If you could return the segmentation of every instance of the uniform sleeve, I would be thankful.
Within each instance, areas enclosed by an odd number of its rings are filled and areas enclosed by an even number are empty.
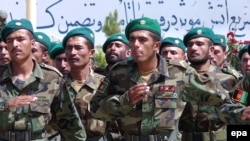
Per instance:
[[[191,75],[189,79],[189,84],[187,84],[184,88],[184,101],[199,103],[199,101],[206,101],[213,109],[214,114],[217,114],[220,120],[226,124],[238,124],[242,123],[241,118],[240,120],[241,112],[244,110],[245,106],[239,103],[233,103],[230,99],[229,92],[223,88],[219,79],[214,75],[210,73],[209,73],[205,75]]]
[[[73,141],[85,141],[86,139],[86,133],[75,107],[73,101],[66,88],[66,87],[65,83],[61,83],[59,93],[54,99],[52,106],[52,121],[55,121],[56,125],[60,132],[66,140]]]
[[[123,117],[129,113],[132,109],[134,105],[130,104],[129,100],[128,93],[127,91],[121,95],[117,94],[113,87],[112,88],[113,85],[109,80],[107,76],[100,84],[97,91],[93,97],[90,102],[90,110],[93,117],[94,115],[94,117],[102,120],[109,121],[117,119],[120,117]]]

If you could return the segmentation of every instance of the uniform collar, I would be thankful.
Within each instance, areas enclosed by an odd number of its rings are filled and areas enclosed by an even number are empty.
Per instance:
[[[37,78],[44,79],[44,76],[41,68],[40,65],[33,60],[34,66],[34,67],[33,71],[31,75]],[[6,80],[4,79],[10,78],[10,80],[13,76],[11,64],[10,62],[7,66],[7,68],[3,73],[2,77],[0,79],[2,80]]]

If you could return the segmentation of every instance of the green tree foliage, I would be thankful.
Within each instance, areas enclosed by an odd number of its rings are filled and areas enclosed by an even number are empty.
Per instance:
[[[102,50],[102,46],[96,46],[96,50],[94,58],[95,64],[97,67],[98,68],[104,69],[106,67],[107,63],[106,62],[105,55]]]
[[[106,36],[107,37],[108,37],[113,34],[116,33],[117,33],[121,32],[120,23],[118,20],[118,11],[116,10],[112,13],[111,11],[108,16],[106,16],[104,24],[102,30]],[[94,57],[97,68],[99,68],[104,69],[105,68],[107,64],[106,62],[105,55],[102,50],[102,46],[96,46],[95,49],[96,47],[96,52]]]
[[[112,13],[110,12],[108,16],[105,19],[105,20],[102,31],[104,32],[107,37],[115,33],[117,33],[121,32],[121,28],[120,27],[121,23],[118,20],[118,11],[116,10]]]

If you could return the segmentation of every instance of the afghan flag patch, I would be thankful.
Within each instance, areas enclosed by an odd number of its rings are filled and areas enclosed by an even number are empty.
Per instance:
[[[103,93],[105,92],[108,87],[109,84],[104,81],[101,81],[101,82],[97,90],[98,92]]]
[[[234,92],[232,97],[234,101],[236,101],[246,105],[247,104],[247,100],[248,94],[247,92],[242,90],[236,89]]]

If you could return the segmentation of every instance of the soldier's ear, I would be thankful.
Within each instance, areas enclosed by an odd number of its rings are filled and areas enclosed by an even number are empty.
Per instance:
[[[210,46],[209,51],[210,49],[210,53],[214,53],[214,46]]]
[[[156,41],[158,42],[155,42],[153,47],[157,49],[158,51],[161,45],[161,42],[160,41]]]

